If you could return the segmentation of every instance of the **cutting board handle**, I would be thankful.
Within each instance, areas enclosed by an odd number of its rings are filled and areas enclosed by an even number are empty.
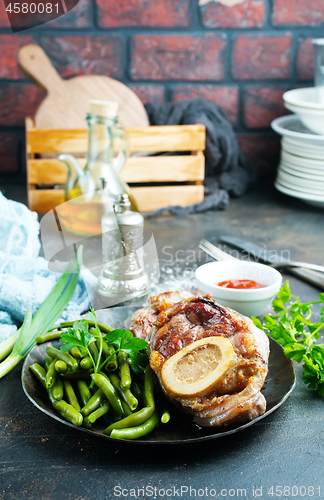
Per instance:
[[[21,48],[18,53],[18,59],[20,67],[27,75],[27,76],[43,89],[48,91],[50,90],[55,92],[62,85],[63,81],[52,64],[50,60],[44,51],[40,46],[33,44],[28,44]]]

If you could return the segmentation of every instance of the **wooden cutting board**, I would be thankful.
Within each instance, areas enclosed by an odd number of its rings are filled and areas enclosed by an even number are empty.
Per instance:
[[[35,126],[40,129],[84,129],[86,125],[85,119],[89,109],[91,99],[114,101],[119,103],[118,124],[123,127],[138,127],[149,126],[149,121],[145,108],[134,92],[122,83],[107,76],[93,75],[78,76],[67,80],[62,79],[41,47],[32,43],[21,48],[18,55],[18,60],[21,68],[33,82],[48,93],[36,112],[35,119]]]

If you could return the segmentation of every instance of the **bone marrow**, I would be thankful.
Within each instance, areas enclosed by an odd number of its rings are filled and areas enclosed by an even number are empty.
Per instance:
[[[235,359],[235,353],[232,345],[229,340],[223,337],[209,337],[201,339],[190,344],[169,358],[163,365],[161,372],[161,382],[165,390],[178,396],[203,396],[212,392],[217,383],[223,378]]]

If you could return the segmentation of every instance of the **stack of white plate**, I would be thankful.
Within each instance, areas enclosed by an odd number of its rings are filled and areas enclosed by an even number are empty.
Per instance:
[[[275,185],[278,190],[288,195],[301,199],[307,203],[321,207],[324,207],[324,136],[313,133],[303,125],[298,116],[294,115],[289,115],[277,119],[272,122],[272,128],[282,136],[281,143],[281,155]]]

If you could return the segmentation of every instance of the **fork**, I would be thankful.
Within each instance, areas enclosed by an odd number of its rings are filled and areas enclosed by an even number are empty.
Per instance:
[[[201,239],[198,246],[202,250],[213,258],[219,261],[232,260],[238,261],[239,259],[230,255],[225,252],[221,250],[205,239]]]
[[[199,243],[199,248],[200,248],[213,258],[219,261],[230,260],[241,260],[232,256],[221,250],[205,239],[201,239]],[[274,263],[271,264],[267,263],[268,266],[276,269],[281,268],[286,268],[290,267],[299,268],[303,268],[324,273],[324,266],[313,264],[296,261],[282,261]]]

